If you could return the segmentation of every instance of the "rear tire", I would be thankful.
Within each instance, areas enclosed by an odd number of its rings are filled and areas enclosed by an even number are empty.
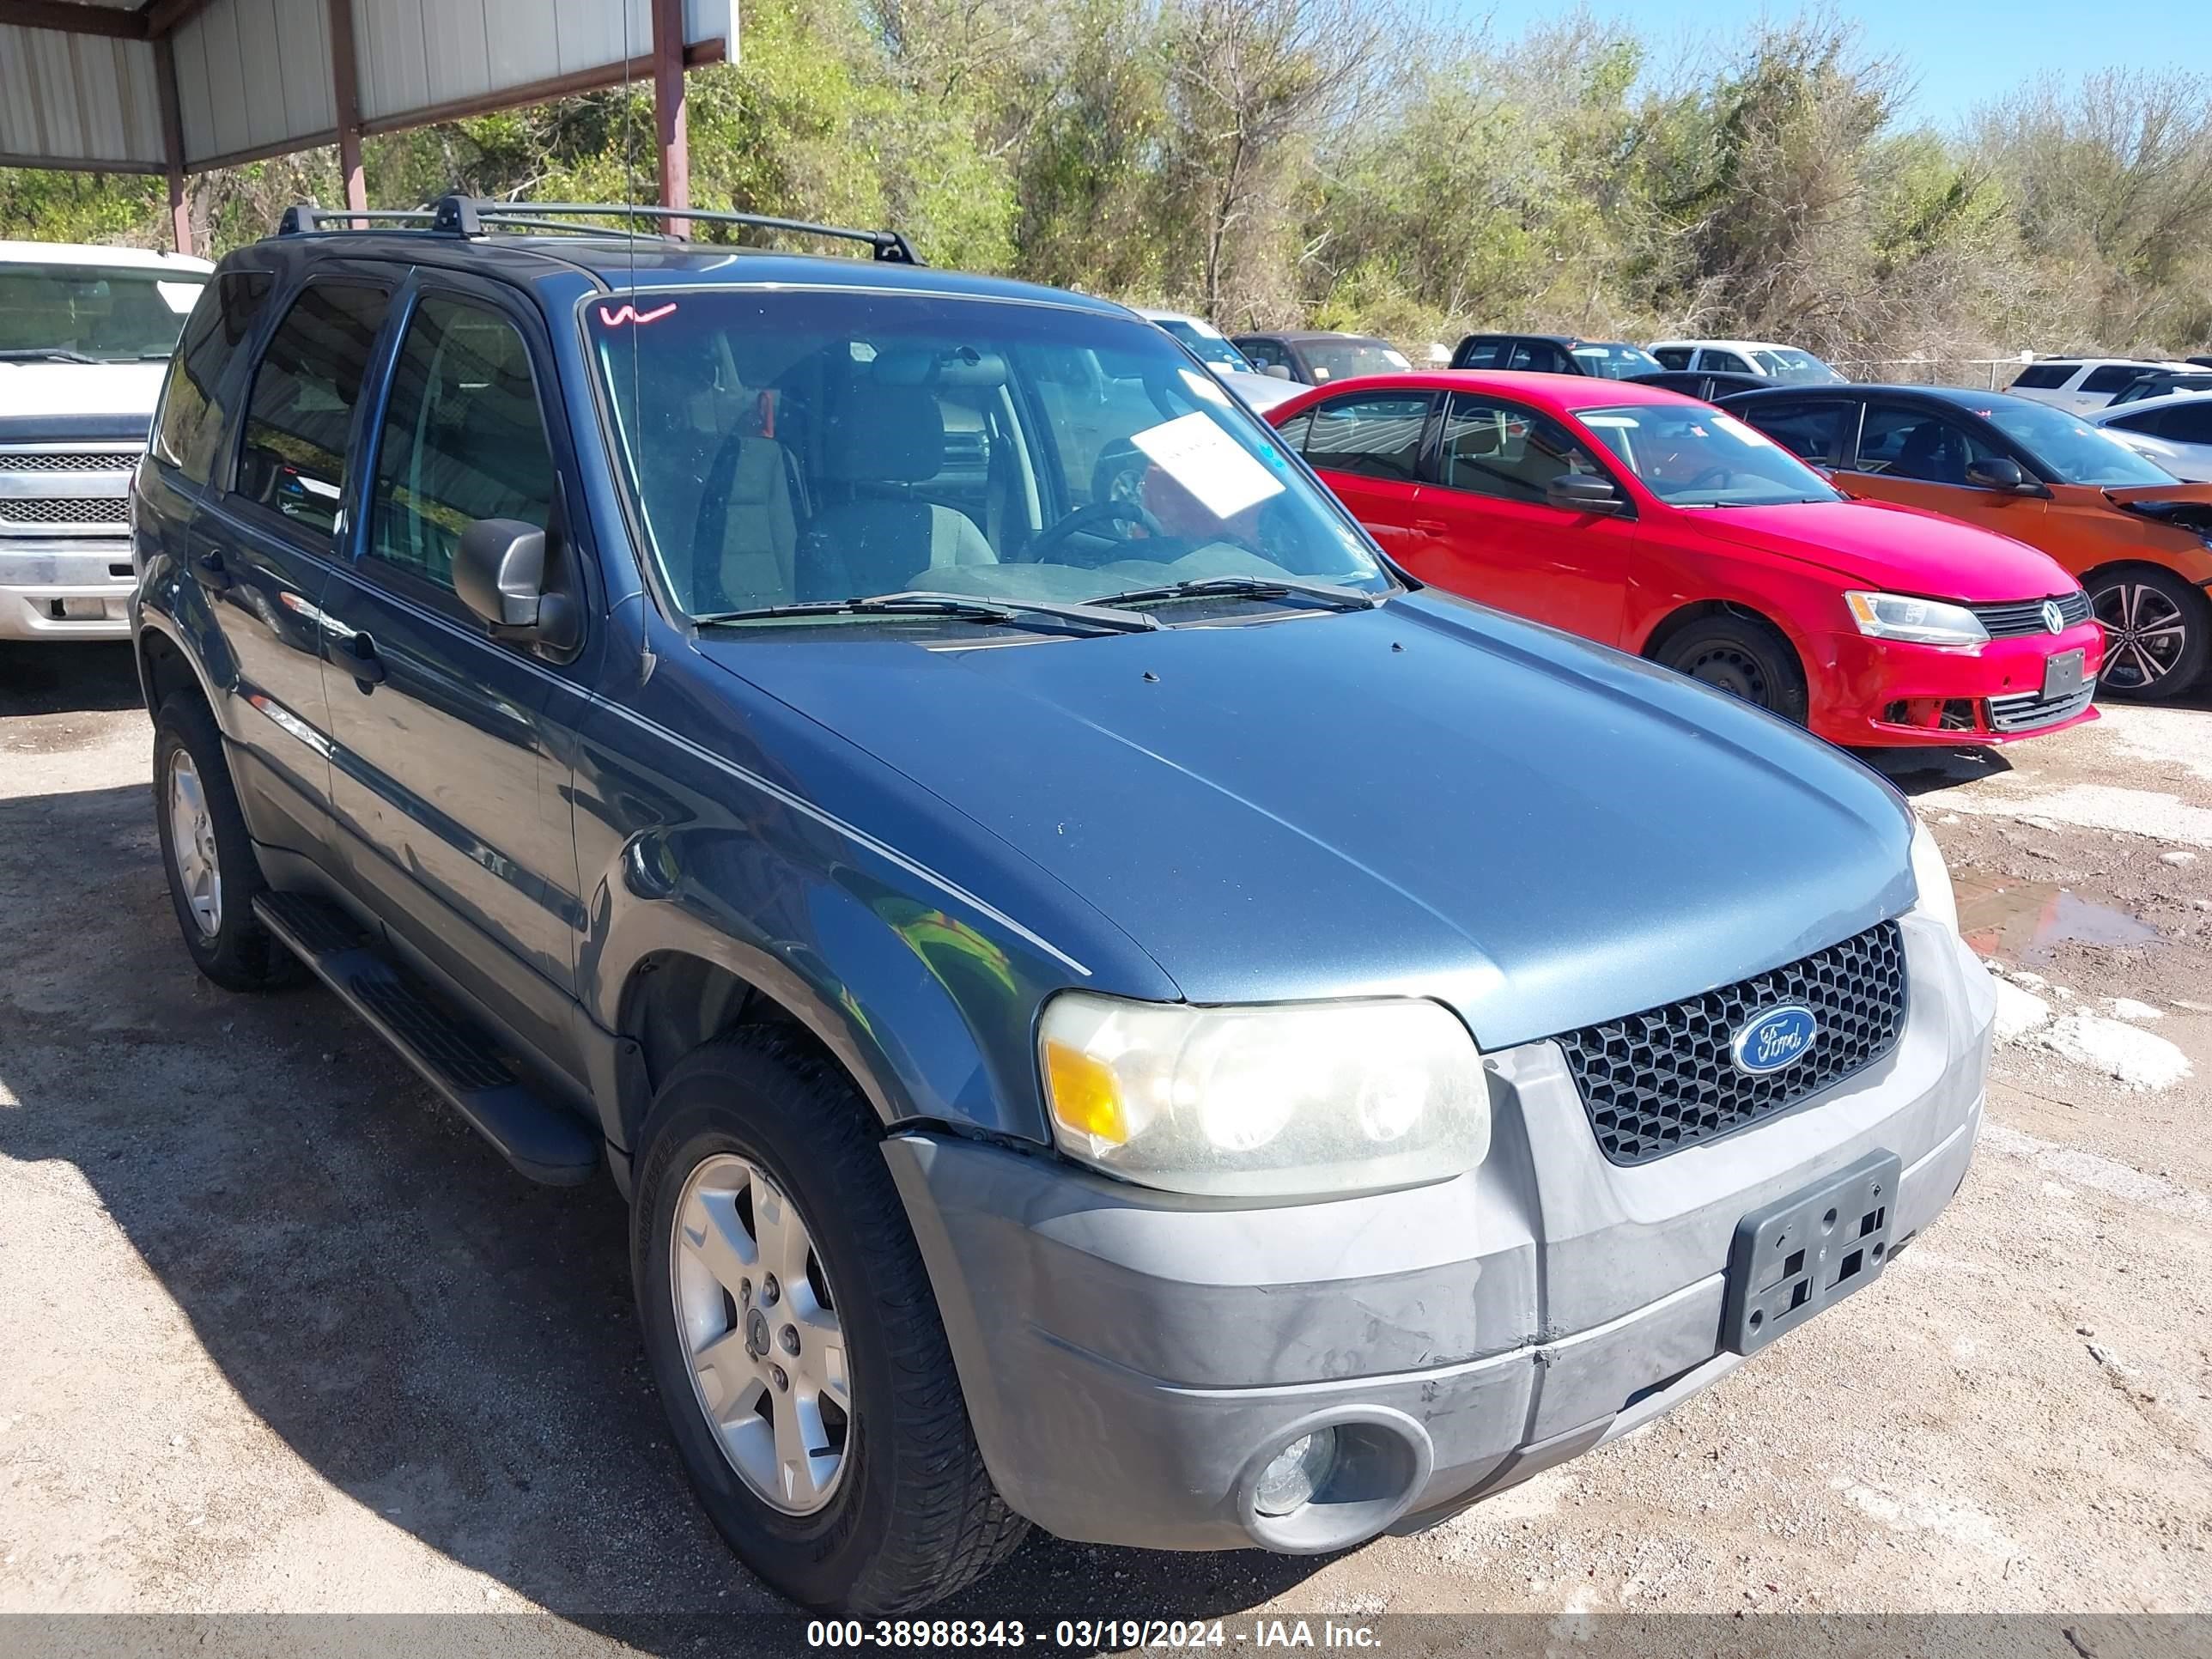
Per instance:
[[[2161,701],[2185,694],[2203,678],[2209,652],[2212,652],[2212,605],[2203,591],[2165,569],[2149,566],[2128,566],[2093,575],[2088,591],[2094,613],[2106,629],[2106,651],[2099,688],[2115,696],[2147,701]]]
[[[170,891],[185,947],[201,974],[228,991],[257,991],[297,984],[306,978],[302,964],[264,929],[252,910],[252,899],[268,887],[236,798],[218,729],[205,706],[193,697],[175,695],[162,704],[155,720],[154,791],[156,827]]]
[[[1806,678],[1787,640],[1771,625],[1753,617],[1723,615],[1697,619],[1668,636],[1654,658],[1664,665],[1802,726],[1808,716]]]
[[[633,1227],[633,1272],[647,1353],[686,1474],[708,1516],[742,1562],[786,1597],[811,1610],[864,1617],[908,1613],[949,1595],[998,1565],[1022,1540],[1027,1525],[1001,1501],[982,1464],[927,1275],[872,1129],[873,1115],[844,1073],[799,1034],[755,1026],[702,1045],[671,1069],[641,1136]],[[794,1443],[804,1447],[796,1480],[785,1474]],[[768,1279],[781,1249],[786,1268],[774,1285]]]

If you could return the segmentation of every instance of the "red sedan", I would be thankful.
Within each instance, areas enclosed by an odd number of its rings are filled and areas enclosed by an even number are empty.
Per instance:
[[[1851,500],[1765,435],[1710,405],[1657,388],[1577,376],[1441,371],[1380,375],[1300,394],[1266,415],[1402,568],[1441,587],[1651,659],[1803,723],[1834,742],[1857,746],[1999,743],[2088,720],[2105,641],[2079,583],[2049,556],[2010,538],[1925,512]]]

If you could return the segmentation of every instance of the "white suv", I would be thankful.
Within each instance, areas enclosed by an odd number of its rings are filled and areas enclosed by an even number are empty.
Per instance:
[[[1821,360],[1800,349],[1767,341],[1693,340],[1666,340],[1649,346],[1650,352],[1669,371],[1691,370],[1749,374],[1782,384],[1835,384],[1845,378]]]
[[[2187,368],[2189,365],[2102,358],[2045,359],[2026,366],[2008,389],[2011,394],[2076,414],[2089,414],[2101,410],[2139,376],[2164,369]]]
[[[163,378],[184,324],[213,270],[206,261],[133,249],[0,240],[0,640],[125,639],[131,633],[125,603],[134,585],[128,526],[128,493]]]

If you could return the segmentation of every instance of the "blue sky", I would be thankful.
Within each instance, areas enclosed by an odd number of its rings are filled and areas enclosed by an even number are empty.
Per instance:
[[[1834,8],[1837,15],[1858,21],[1871,49],[1899,57],[1917,88],[1911,114],[1946,127],[1983,102],[2048,72],[2069,78],[2105,68],[2156,69],[2174,67],[2212,72],[2212,0],[1860,0]],[[1587,0],[1595,15],[1631,22],[1668,60],[1677,46],[1698,39],[1738,39],[1763,16],[1793,17],[1800,8],[1771,0]],[[1500,33],[1514,33],[1533,15],[1561,15],[1569,6],[1532,8],[1486,0],[1441,0],[1446,8],[1474,21],[1492,15]]]

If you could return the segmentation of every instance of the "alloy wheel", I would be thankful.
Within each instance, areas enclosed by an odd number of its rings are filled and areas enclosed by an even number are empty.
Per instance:
[[[2104,680],[2116,689],[2139,691],[2154,687],[2175,670],[2187,647],[2187,621],[2171,597],[2145,584],[2124,581],[2099,590],[2094,597],[2094,611],[2108,633]]]
[[[757,1496],[781,1512],[801,1516],[820,1511],[833,1498],[845,1474],[854,1428],[852,1388],[837,1304],[806,1223],[787,1195],[758,1165],[733,1153],[708,1157],[690,1173],[676,1208],[671,1252],[671,1292],[696,1396],[729,1466]]]
[[[167,794],[172,863],[186,906],[204,936],[213,939],[221,929],[222,916],[222,879],[213,823],[204,787],[191,755],[180,748],[173,754],[168,773]]]

